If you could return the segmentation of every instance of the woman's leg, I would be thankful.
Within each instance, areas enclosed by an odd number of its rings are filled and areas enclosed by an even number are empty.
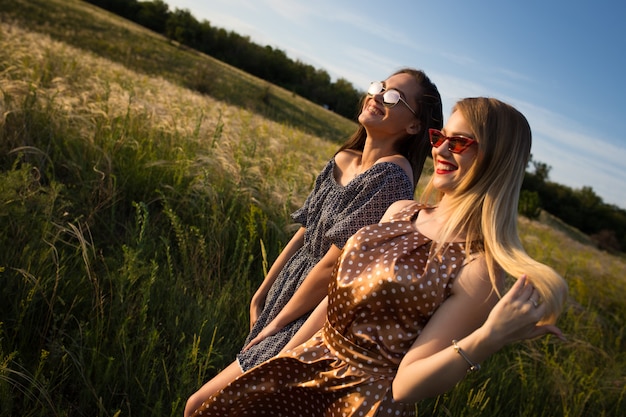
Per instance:
[[[200,407],[203,402],[211,395],[223,388],[243,373],[237,361],[235,360],[212,379],[206,383],[187,400],[183,416],[188,417],[192,415],[196,409]]]

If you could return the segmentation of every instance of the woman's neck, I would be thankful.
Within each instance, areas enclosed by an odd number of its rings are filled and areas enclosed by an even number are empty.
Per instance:
[[[399,154],[393,145],[393,142],[377,142],[373,141],[368,138],[365,143],[361,156],[358,162],[361,167],[365,170],[375,164],[379,159],[390,156]]]
[[[451,208],[450,199],[446,199],[445,196],[437,205],[427,209],[421,210],[415,222],[415,226],[418,231],[433,240],[438,241],[442,241],[443,239],[441,235],[444,228],[450,220],[452,212]],[[456,233],[444,239],[450,242],[457,241],[465,241],[465,233]]]

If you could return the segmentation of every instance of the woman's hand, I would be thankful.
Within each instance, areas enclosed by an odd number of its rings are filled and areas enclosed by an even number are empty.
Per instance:
[[[493,308],[483,326],[486,328],[499,345],[504,346],[520,340],[536,338],[548,334],[552,334],[562,340],[566,340],[560,329],[553,325],[536,325],[545,315],[545,307],[539,298],[539,294],[525,276],[522,276]]]
[[[247,351],[251,347],[259,343],[265,339],[279,332],[283,328],[276,325],[273,320],[253,339],[243,348],[243,351]]]

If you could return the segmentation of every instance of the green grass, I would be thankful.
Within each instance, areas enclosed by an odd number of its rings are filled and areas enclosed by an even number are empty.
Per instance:
[[[0,218],[3,226],[0,248],[0,416],[166,415],[180,416],[187,397],[233,358],[247,332],[249,299],[267,267],[294,231],[287,215],[305,199],[320,169],[354,125],[299,98],[202,55],[175,47],[162,38],[83,3],[69,0],[0,2]],[[448,394],[418,404],[419,416],[616,416],[625,414],[626,359],[624,337],[626,261],[582,244],[550,226],[520,218],[522,236],[529,253],[563,273],[571,288],[571,299],[560,322],[567,335],[567,343],[546,339],[519,344],[490,359],[479,374],[469,376]],[[192,68],[211,70],[211,91],[199,87]],[[270,104],[257,92],[270,90]]]

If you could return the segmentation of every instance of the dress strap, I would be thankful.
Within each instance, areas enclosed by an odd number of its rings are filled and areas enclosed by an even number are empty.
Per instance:
[[[393,215],[390,219],[392,221],[413,221],[418,212],[428,206],[422,203],[416,201],[410,204],[409,204]]]

